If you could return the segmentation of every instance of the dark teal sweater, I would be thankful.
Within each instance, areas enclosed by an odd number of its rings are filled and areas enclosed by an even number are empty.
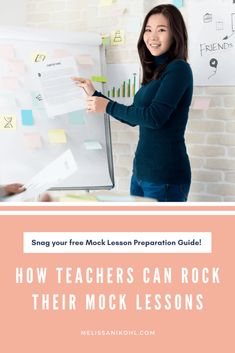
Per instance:
[[[188,113],[192,98],[193,84],[192,72],[188,63],[182,60],[177,59],[169,63],[159,79],[153,80],[142,86],[136,94],[132,106],[127,106],[110,100],[105,111],[118,120],[133,126],[139,125],[139,139],[133,166],[133,172],[139,180],[157,183],[175,184],[190,183],[191,179],[191,174],[190,165],[186,149],[184,137],[185,130],[188,118]],[[97,90],[94,95],[102,96]]]

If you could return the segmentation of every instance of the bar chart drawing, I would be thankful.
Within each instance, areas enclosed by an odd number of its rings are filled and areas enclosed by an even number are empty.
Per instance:
[[[133,73],[133,79],[131,83],[131,79],[128,79],[128,81],[123,81],[122,86],[118,88],[114,87],[110,90],[108,90],[108,97],[112,98],[119,97],[124,97],[122,98],[130,97],[134,97],[134,96],[136,92],[136,79],[137,73]]]
[[[140,76],[139,73],[140,68],[138,64],[107,64],[108,79],[107,90],[107,96],[111,99],[123,103],[127,104],[132,102],[134,97],[140,86],[139,79]]]

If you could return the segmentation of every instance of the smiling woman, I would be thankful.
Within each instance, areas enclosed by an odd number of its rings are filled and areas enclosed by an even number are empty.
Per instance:
[[[183,18],[179,10],[174,5],[160,5],[153,8],[146,16],[144,20],[138,43],[138,50],[143,72],[142,86],[136,94],[132,105],[128,106],[115,102],[96,91],[90,80],[83,78],[74,78],[75,82],[87,92],[87,112],[106,112],[116,119],[131,126],[139,125],[139,139],[133,165],[133,172],[130,189],[131,195],[139,197],[147,197],[163,201],[187,201],[191,180],[191,170],[185,144],[184,135],[188,117],[189,108],[192,99],[193,83],[191,68],[186,61],[188,53],[187,44],[187,32]]]
[[[151,16],[150,17],[146,25],[145,30],[143,37],[143,39],[147,48],[153,57],[154,56],[158,56],[165,53],[169,50],[173,40],[172,38],[172,34],[169,27],[169,22],[167,18],[163,15],[161,13],[159,14],[155,14]]]

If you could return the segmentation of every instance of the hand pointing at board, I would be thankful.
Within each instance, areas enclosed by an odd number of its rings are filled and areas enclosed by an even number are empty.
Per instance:
[[[106,108],[109,102],[109,100],[103,97],[97,96],[93,96],[93,95],[96,91],[91,81],[91,80],[80,77],[73,77],[72,79],[75,83],[78,86],[83,88],[87,95],[87,112],[93,112],[102,113],[106,112]]]

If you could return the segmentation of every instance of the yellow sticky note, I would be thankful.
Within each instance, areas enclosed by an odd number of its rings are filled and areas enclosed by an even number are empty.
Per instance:
[[[103,76],[92,76],[91,79],[94,83],[95,82],[106,83],[107,81],[107,77]]]
[[[16,116],[11,114],[1,114],[0,117],[0,130],[8,131],[15,130],[16,130]]]
[[[117,0],[100,0],[99,3],[98,7],[99,6],[109,6],[113,5],[116,1]]]
[[[52,129],[54,130],[49,130],[48,133],[49,138],[49,142],[53,144],[63,144],[67,143],[67,138],[64,129]]]
[[[39,52],[34,52],[31,54],[31,58],[33,62],[41,62],[45,61],[46,57],[47,57],[47,53],[43,52],[41,52],[37,51]]]
[[[125,33],[124,30],[117,30],[112,32],[111,33],[111,45],[120,45],[124,44]]]

